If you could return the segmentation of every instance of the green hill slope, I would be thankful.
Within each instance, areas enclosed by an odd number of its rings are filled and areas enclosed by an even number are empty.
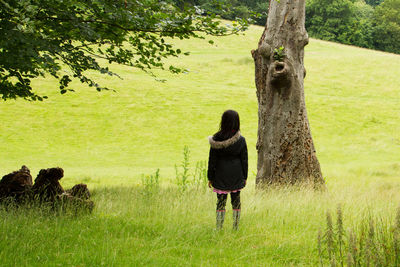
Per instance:
[[[248,141],[251,174],[256,172],[256,161],[257,105],[254,82],[254,67],[250,51],[256,47],[262,28],[253,26],[245,35],[217,38],[213,47],[203,40],[176,41],[186,51],[191,51],[191,56],[172,60],[175,64],[189,68],[189,74],[175,75],[157,71],[159,78],[165,78],[168,82],[162,83],[139,71],[117,66],[111,66],[123,79],[105,77],[93,74],[102,83],[118,91],[100,93],[76,83],[71,87],[78,92],[61,96],[56,92],[57,84],[51,79],[36,80],[34,86],[51,97],[44,102],[7,101],[0,104],[0,144],[0,170],[3,175],[18,168],[23,164],[32,168],[35,174],[41,168],[60,166],[64,168],[66,177],[62,182],[71,184],[82,180],[91,183],[137,183],[141,173],[149,173],[160,167],[162,177],[174,178],[174,164],[181,162],[183,145],[188,145],[191,151],[191,162],[206,160],[208,155],[207,137],[217,130],[221,113],[228,108],[237,110],[241,116],[242,132]],[[391,179],[400,178],[400,56],[311,39],[306,49],[305,63],[307,70],[305,85],[306,102],[312,133],[323,172],[328,183],[335,182],[363,181],[372,177]]]

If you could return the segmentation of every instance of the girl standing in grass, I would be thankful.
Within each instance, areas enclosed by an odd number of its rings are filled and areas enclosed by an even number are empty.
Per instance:
[[[233,110],[226,110],[221,117],[220,130],[212,136],[209,137],[210,148],[208,166],[208,172],[209,188],[214,187],[213,191],[217,193],[216,224],[218,230],[222,228],[225,216],[225,208],[227,200],[227,195],[231,194],[231,201],[233,212],[233,229],[238,229],[241,207],[240,196],[240,192],[246,185],[248,170],[248,155],[246,142],[244,137],[240,133],[240,123],[239,114]]]

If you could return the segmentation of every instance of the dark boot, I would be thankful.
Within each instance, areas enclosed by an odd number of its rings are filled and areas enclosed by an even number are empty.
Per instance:
[[[239,210],[233,210],[233,228],[234,230],[238,230],[239,223],[240,219],[240,215],[241,211]]]
[[[221,230],[223,226],[225,215],[225,210],[218,210],[216,213],[216,228],[217,230]]]

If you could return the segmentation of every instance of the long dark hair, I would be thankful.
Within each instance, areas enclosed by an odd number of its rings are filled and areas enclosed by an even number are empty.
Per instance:
[[[222,114],[220,126],[220,130],[218,132],[214,134],[213,139],[216,141],[221,141],[226,140],[230,138],[236,134],[240,129],[240,121],[238,112],[237,112],[233,110],[227,110]]]

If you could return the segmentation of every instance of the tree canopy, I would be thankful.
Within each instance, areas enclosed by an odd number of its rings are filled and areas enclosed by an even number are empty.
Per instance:
[[[177,56],[183,52],[169,43],[169,38],[187,39],[192,38],[204,38],[205,35],[220,36],[239,33],[248,26],[248,20],[238,20],[228,25],[219,20],[215,13],[205,11],[195,6],[176,7],[172,2],[153,0],[68,0],[61,1],[39,0],[0,0],[0,70],[0,94],[3,99],[23,98],[29,100],[41,100],[47,97],[36,94],[31,85],[32,79],[49,74],[59,80],[59,89],[62,94],[68,92],[71,80],[76,79],[100,91],[106,89],[85,74],[89,70],[94,70],[103,74],[116,75],[106,66],[98,62],[103,58],[108,63],[118,63],[149,72],[155,68],[167,69],[175,73],[183,72],[183,69],[164,65],[163,59]]]
[[[383,2],[383,0],[365,0],[366,4],[374,6],[376,6]]]
[[[348,32],[348,25],[350,25],[353,18],[352,15],[352,0],[339,0],[335,1],[327,0],[310,0],[307,2],[306,17],[309,18],[306,22],[306,26],[307,30],[310,35],[321,39],[334,41],[339,40],[345,39],[346,32]]]
[[[264,26],[266,22],[267,13],[269,4],[269,0],[170,0],[180,7],[184,7],[188,5],[193,6],[197,6],[204,10],[210,11],[221,16],[221,17],[225,19],[234,20],[239,17],[242,18],[250,19],[253,23]]]
[[[381,50],[400,54],[400,0],[385,0],[381,5],[377,6],[374,18],[375,29],[374,33],[375,47]]]

